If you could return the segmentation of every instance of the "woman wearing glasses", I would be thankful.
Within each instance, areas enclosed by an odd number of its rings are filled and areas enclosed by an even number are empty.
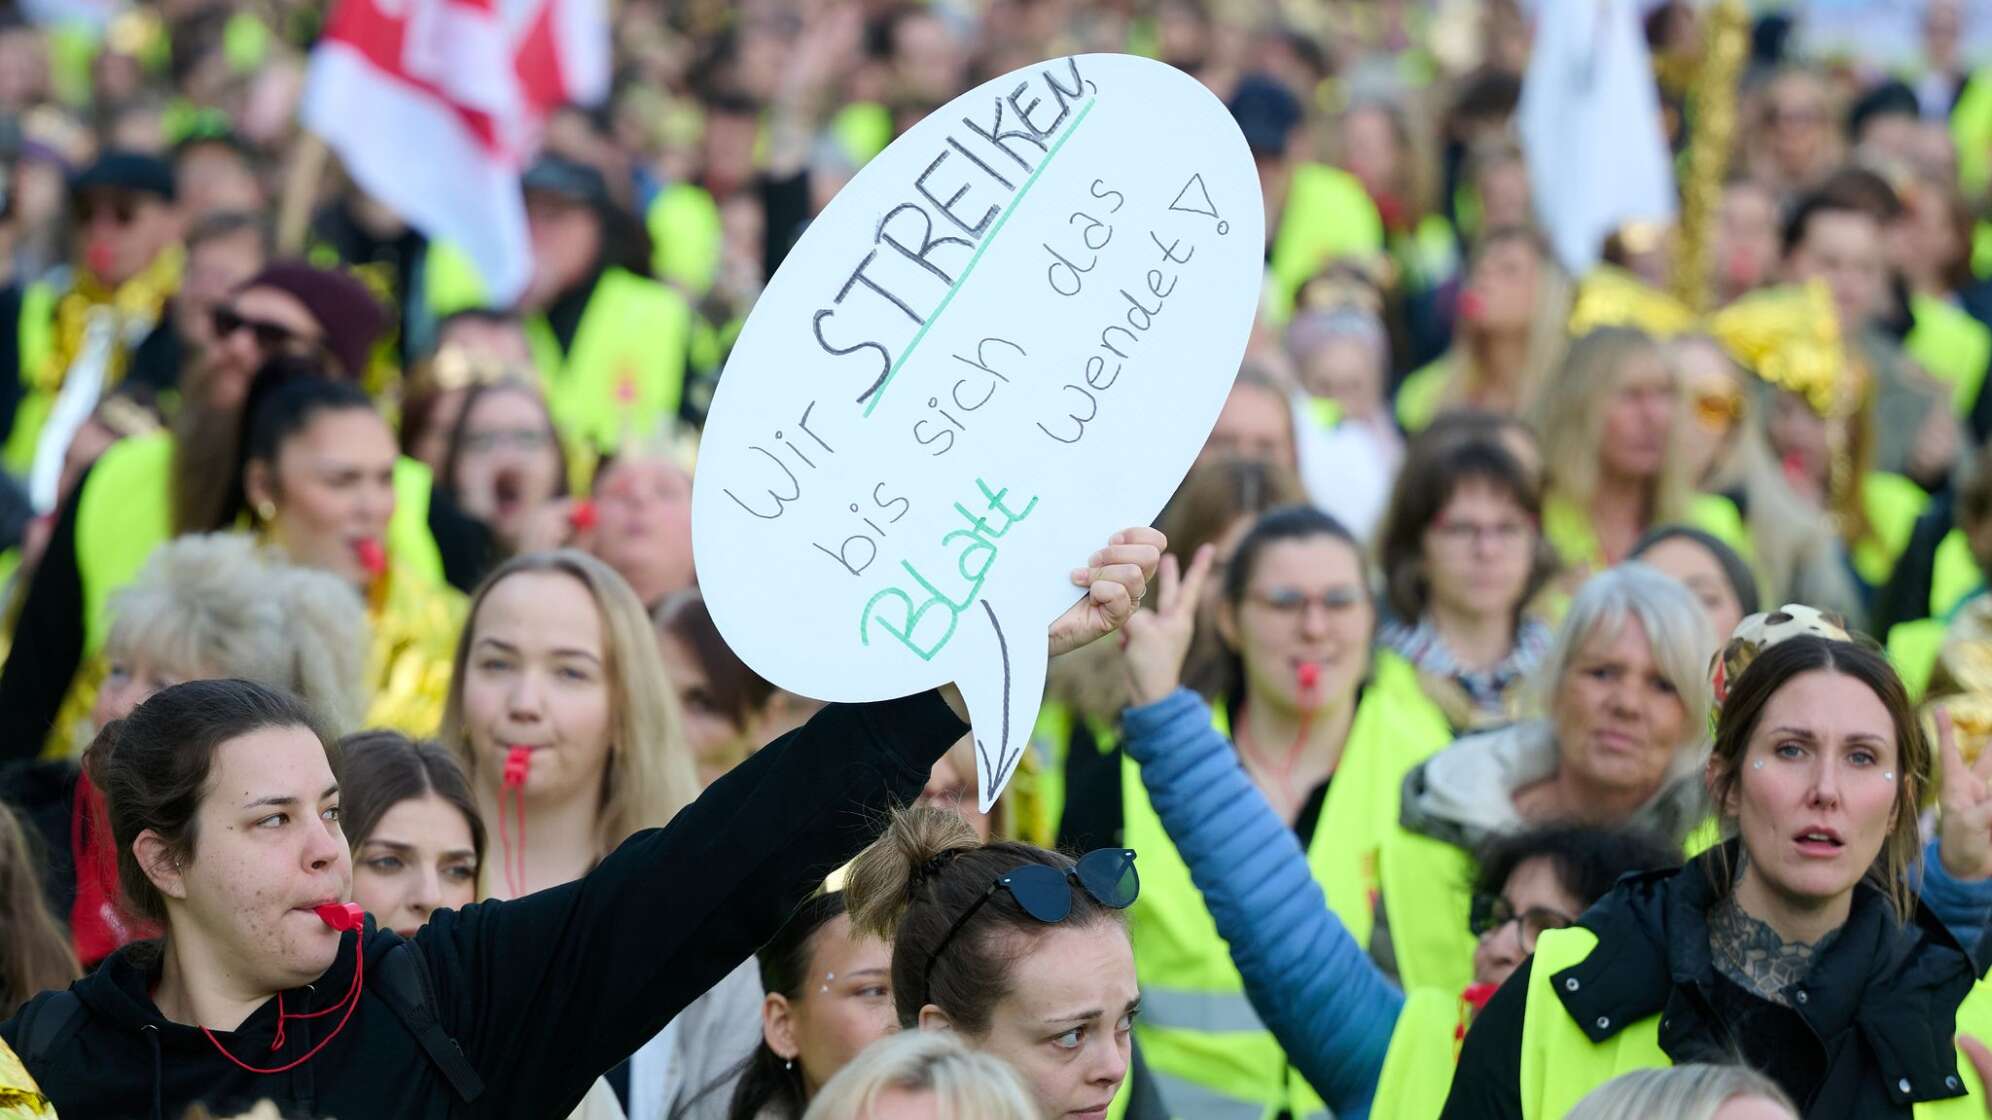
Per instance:
[[[1046,1120],[1103,1120],[1115,1107],[1130,1067],[1131,1024],[1143,1001],[1123,912],[1141,890],[1133,851],[1103,847],[1076,860],[1031,845],[1006,841],[984,844],[957,814],[936,809],[912,809],[893,814],[883,836],[853,862],[844,890],[855,931],[892,940],[891,987],[901,1029],[952,1030],[973,1047],[1003,1058],[1022,1075]]]
[[[544,397],[536,385],[522,380],[506,380],[469,388],[447,443],[438,481],[466,513],[488,526],[501,556],[560,543],[528,539],[536,522],[556,499],[567,496],[569,485],[567,464]]]
[[[1456,727],[1469,728],[1513,720],[1519,714],[1521,686],[1548,650],[1553,632],[1525,609],[1551,575],[1556,558],[1541,534],[1539,492],[1533,478],[1493,434],[1430,429],[1413,442],[1377,541],[1390,617],[1379,626],[1378,642],[1416,667],[1420,684]]]
[[[1136,706],[1126,713],[1116,819],[1092,835],[1141,851],[1147,889],[1128,915],[1146,1008],[1138,1033],[1145,1060],[1166,1103],[1178,1114],[1226,1120],[1288,1109],[1301,1116],[1321,1105],[1261,1025],[1195,883],[1144,789],[1137,762],[1159,739],[1215,727],[1229,740],[1253,785],[1306,849],[1312,876],[1360,945],[1369,945],[1379,844],[1395,826],[1396,798],[1408,769],[1452,741],[1448,719],[1422,694],[1411,666],[1389,650],[1371,653],[1375,618],[1360,547],[1333,518],[1305,506],[1267,512],[1243,535],[1227,567],[1215,622],[1228,651],[1226,680],[1212,709],[1180,685],[1185,646],[1156,661],[1132,689]],[[1156,701],[1175,693],[1181,700],[1166,719],[1146,718]],[[1198,579],[1215,564],[1215,549],[1198,552]]]

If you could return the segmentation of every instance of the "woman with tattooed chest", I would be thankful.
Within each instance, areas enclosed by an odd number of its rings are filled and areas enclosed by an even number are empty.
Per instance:
[[[1705,778],[1728,840],[1679,869],[1628,877],[1569,929],[1545,932],[1526,962],[1491,1000],[1466,1038],[1444,1117],[1556,1119],[1598,1084],[1630,1069],[1740,1059],[1775,1079],[1808,1118],[1983,1117],[1985,1088],[1954,1050],[1954,1033],[1985,1034],[1992,1017],[1992,989],[1982,983],[1989,937],[1966,949],[1924,906],[1912,884],[1984,879],[1992,870],[1992,751],[1967,766],[1940,716],[1942,870],[1911,868],[1918,849],[1917,812],[1932,779],[1932,753],[1895,672],[1878,653],[1817,631],[1750,642],[1751,660],[1736,673],[1738,642],[1725,655],[1716,690],[1729,681]],[[1781,611],[1762,618],[1774,627],[1806,627],[1802,619]]]

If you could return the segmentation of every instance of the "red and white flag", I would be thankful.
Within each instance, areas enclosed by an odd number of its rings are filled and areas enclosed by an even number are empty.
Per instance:
[[[433,240],[453,242],[471,258],[496,302],[510,303],[530,279],[532,263],[519,178],[537,148],[546,116],[565,103],[591,104],[606,96],[610,78],[610,39],[605,0],[339,0],[315,49],[301,109],[302,123],[329,143],[356,182]]]

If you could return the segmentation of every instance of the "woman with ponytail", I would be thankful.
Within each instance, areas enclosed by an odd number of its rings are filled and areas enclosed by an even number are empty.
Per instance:
[[[851,864],[845,890],[854,930],[892,939],[891,978],[894,1004],[901,1029],[951,1030],[972,1047],[1005,1059],[1023,1076],[1045,1117],[1103,1118],[1127,1107],[1118,1100],[1129,1072],[1132,1022],[1141,1002],[1123,913],[1140,891],[1134,851],[1103,848],[1074,859],[1032,845],[1008,841],[982,843],[957,813],[918,808],[894,813],[883,835]]]

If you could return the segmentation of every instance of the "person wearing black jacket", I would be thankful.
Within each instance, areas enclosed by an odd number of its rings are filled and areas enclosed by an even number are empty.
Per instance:
[[[126,947],[64,993],[42,993],[0,1029],[56,1109],[64,1115],[175,1118],[197,1103],[226,1116],[268,1098],[287,1114],[369,1117],[565,1116],[592,1083],[767,940],[809,890],[866,844],[887,809],[917,796],[934,763],[967,728],[953,688],[879,704],[832,705],[722,778],[664,828],[637,832],[581,879],[522,898],[439,912],[411,941],[324,908],[350,894],[350,855],[337,828],[336,752],[292,698],[243,681],[201,681],[163,690],[98,738],[88,765],[105,794],[127,901],[166,928],[164,939]],[[1131,614],[1161,553],[1160,535],[1144,528],[1117,535],[1099,565],[1078,578],[1088,593],[1050,627],[1054,656],[1112,632]]]
[[[1444,1120],[1559,1116],[1595,1085],[1628,1068],[1740,1059],[1764,1071],[1798,1102],[1806,1119],[1978,1115],[1984,1090],[1958,1060],[1951,1035],[1992,1025],[1992,990],[1977,982],[1992,960],[1985,937],[1969,951],[1914,897],[1907,872],[1917,846],[1917,807],[1930,779],[1931,754],[1899,679],[1882,656],[1849,642],[1803,634],[1770,644],[1731,681],[1707,775],[1716,806],[1737,837],[1676,870],[1629,877],[1567,930],[1544,933],[1533,956],[1496,994],[1466,1034]],[[1982,878],[1992,870],[1992,751],[1968,767],[1941,716],[1945,869],[1957,878]]]

